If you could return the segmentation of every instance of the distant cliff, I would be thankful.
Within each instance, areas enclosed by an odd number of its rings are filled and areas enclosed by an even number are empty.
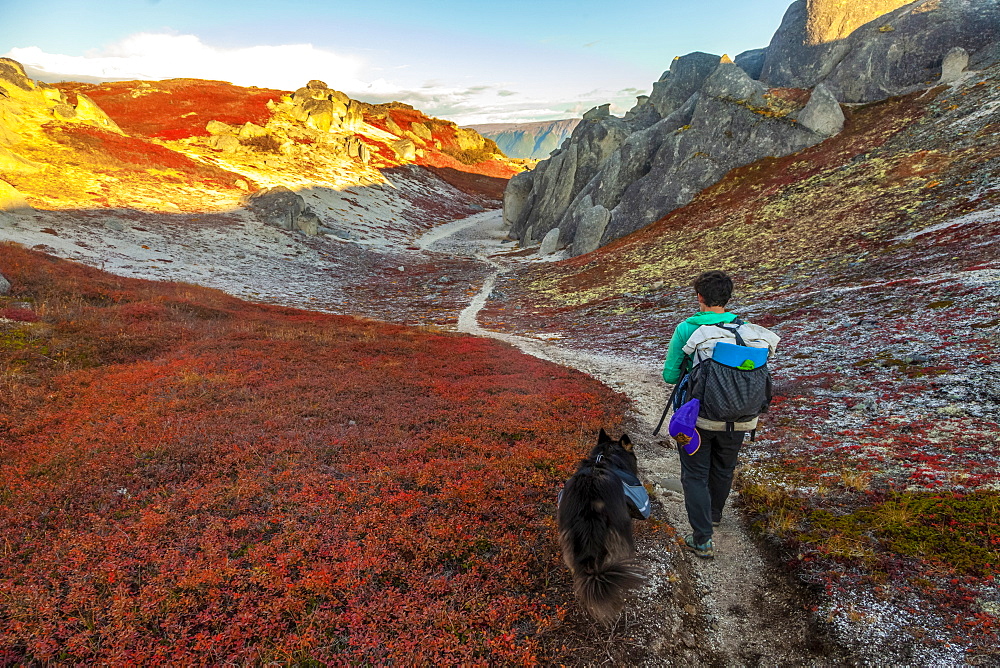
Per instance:
[[[570,135],[581,119],[566,119],[562,120],[521,123],[501,123],[467,126],[478,132],[484,137],[494,140],[502,151],[511,158],[538,159],[548,158],[551,152],[559,147],[566,138]]]

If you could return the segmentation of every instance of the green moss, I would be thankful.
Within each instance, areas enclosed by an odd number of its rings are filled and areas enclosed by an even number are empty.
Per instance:
[[[984,575],[993,572],[1000,562],[1000,492],[976,492],[966,495],[924,493],[897,493],[881,502],[844,515],[821,509],[812,511],[803,519],[806,529],[800,537],[803,542],[820,545],[832,539],[848,539],[870,544],[883,550],[904,556],[942,563],[963,574]]]

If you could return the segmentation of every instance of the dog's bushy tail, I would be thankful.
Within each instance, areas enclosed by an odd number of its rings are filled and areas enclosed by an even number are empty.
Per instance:
[[[643,585],[645,581],[645,570],[630,560],[606,565],[603,569],[583,568],[574,573],[574,591],[581,605],[596,621],[607,626],[614,622],[624,606],[626,593]]]

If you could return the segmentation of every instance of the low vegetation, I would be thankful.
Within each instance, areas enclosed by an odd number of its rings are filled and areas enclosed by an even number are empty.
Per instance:
[[[489,340],[241,302],[219,292],[188,285],[127,280],[7,244],[0,246],[0,262],[14,289],[0,304],[0,409],[0,663],[248,663],[330,661],[363,664],[409,663],[462,664],[558,662],[575,650],[563,646],[560,624],[574,603],[554,539],[555,494],[601,426],[615,429],[622,399],[580,373],[530,358]]]

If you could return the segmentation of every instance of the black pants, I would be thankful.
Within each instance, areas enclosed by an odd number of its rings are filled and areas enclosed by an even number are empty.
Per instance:
[[[701,446],[692,456],[678,448],[681,464],[681,481],[685,499],[685,506],[696,543],[702,544],[713,536],[712,520],[719,521],[731,489],[734,471],[746,432],[731,432],[707,431],[699,429],[701,437]]]

